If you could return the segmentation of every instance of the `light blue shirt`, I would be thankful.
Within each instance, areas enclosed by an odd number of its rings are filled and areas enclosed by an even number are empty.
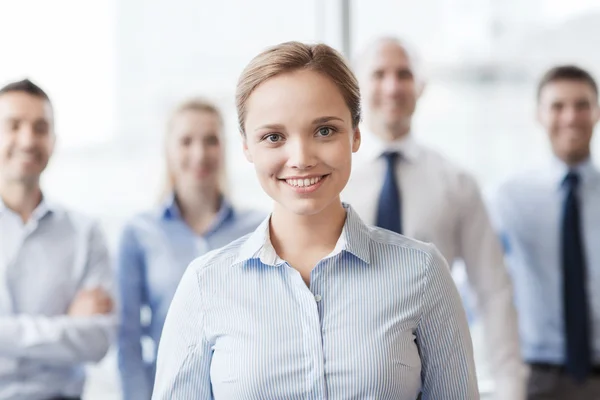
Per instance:
[[[307,399],[314,400],[341,399],[414,400],[422,389],[424,400],[466,400],[479,399],[470,336],[461,302],[445,261],[433,245],[425,244],[382,229],[367,227],[352,209],[347,206],[347,216],[343,231],[333,252],[317,264],[310,274],[310,288],[306,285],[299,273],[276,254],[269,238],[269,219],[265,220],[255,232],[219,250],[211,252],[193,262],[183,277],[168,314],[159,350],[154,400],[222,399],[226,400]]]
[[[101,361],[114,338],[117,322],[116,316],[69,317],[66,313],[79,290],[100,287],[110,292],[112,288],[112,272],[104,237],[97,225],[89,219],[44,200],[34,211],[27,223],[23,223],[21,217],[8,208],[0,201],[0,400],[40,400],[58,396],[77,397],[82,395],[85,375],[84,363]]]
[[[493,205],[494,217],[505,244],[508,264],[512,275],[519,318],[521,343],[523,355],[528,362],[563,364],[565,359],[561,250],[560,240],[562,213],[566,189],[561,185],[568,171],[567,166],[556,161],[547,168],[528,173],[513,179],[502,186]],[[600,365],[600,286],[600,172],[588,161],[575,168],[581,178],[579,194],[588,282],[587,282],[593,334],[593,360]]]
[[[220,209],[212,225],[202,237],[194,233],[181,216],[173,196],[165,204],[155,210],[138,215],[129,222],[124,229],[120,242],[117,262],[121,302],[121,324],[119,332],[119,354],[118,358],[125,400],[148,400],[151,396],[155,370],[155,352],[150,360],[144,360],[141,343],[142,338],[149,338],[157,346],[168,309],[178,284],[186,268],[192,260],[212,250],[223,246],[254,230],[264,218],[264,214],[256,212],[234,210],[227,201],[223,201]],[[151,311],[151,319],[149,323],[140,319],[140,310],[145,307]]]

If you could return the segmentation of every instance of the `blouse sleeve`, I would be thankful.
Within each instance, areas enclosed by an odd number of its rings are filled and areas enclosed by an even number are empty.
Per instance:
[[[472,400],[480,398],[478,390],[474,361],[472,343],[465,313],[458,293],[446,262],[437,249],[431,244],[432,250],[426,266],[426,274],[422,299],[422,314],[417,328],[416,339],[422,362],[422,400]]]
[[[204,311],[198,281],[198,273],[192,264],[186,271],[178,287],[167,315],[158,350],[157,369],[152,400],[168,400],[213,399],[210,377],[210,368],[212,356],[212,350],[204,335]]]

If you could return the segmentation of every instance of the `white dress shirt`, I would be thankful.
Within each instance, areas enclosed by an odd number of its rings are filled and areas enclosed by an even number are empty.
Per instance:
[[[84,363],[99,361],[104,357],[112,341],[116,327],[116,318],[112,316],[70,317],[65,314],[80,289],[101,287],[108,291],[112,290],[112,276],[107,249],[103,236],[97,226],[85,217],[65,210],[44,200],[36,209],[25,225],[20,217],[0,201],[0,400],[40,400],[58,396],[77,397],[82,395],[84,380]]]
[[[365,146],[356,154],[351,178],[342,196],[343,200],[351,204],[366,222],[375,224],[378,201],[385,174],[385,160],[380,157],[384,151],[397,151],[401,153],[395,169],[401,192],[403,235],[434,244],[439,249],[450,265],[459,258],[464,261],[469,282],[476,295],[478,308],[483,318],[489,360],[495,383],[495,398],[503,400],[519,400],[525,398],[527,371],[520,356],[517,317],[512,300],[512,285],[503,258],[502,248],[492,226],[477,184],[473,177],[432,150],[417,144],[409,134],[405,139],[388,144],[373,139],[369,147]]]
[[[340,237],[332,253],[319,262],[311,272],[308,287],[300,273],[277,255],[270,240],[268,218],[252,233],[194,261],[183,276],[170,308],[160,342],[154,400],[259,400],[274,399],[297,400],[357,399],[366,400],[414,400],[421,391],[423,400],[479,400],[470,334],[461,301],[444,259],[433,245],[421,243],[386,230],[367,226],[351,208],[347,206],[347,217]]]
[[[592,361],[595,365],[600,365],[600,269],[600,171],[589,159],[577,166],[571,168],[556,159],[551,163],[521,174],[503,184],[495,197],[493,214],[496,224],[504,239],[508,263],[515,287],[515,301],[519,312],[522,352],[526,361],[533,363],[565,365],[565,341],[563,281],[563,267],[561,261],[561,221],[567,189],[564,184],[565,177],[570,170],[577,172],[581,179],[578,190],[584,257],[586,264],[591,333]]]

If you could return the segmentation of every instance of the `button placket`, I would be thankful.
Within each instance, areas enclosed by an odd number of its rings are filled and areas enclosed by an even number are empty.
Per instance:
[[[318,359],[315,359],[316,370],[315,373],[315,391],[319,393],[319,399],[326,399],[326,393],[325,377],[324,364],[323,333],[322,329],[323,323],[323,289],[322,280],[324,273],[324,269],[327,263],[327,260],[321,260],[311,273],[310,291],[313,296],[313,303],[318,315],[318,344],[316,344],[318,347]]]
[[[298,298],[301,309],[302,326],[306,365],[307,367],[306,384],[310,399],[325,399],[325,388],[323,364],[323,356],[322,338],[320,318],[320,312],[314,295],[311,289],[315,278],[311,272],[311,281],[310,288],[306,285],[300,273],[286,262],[284,265],[288,270],[294,289],[294,293]]]

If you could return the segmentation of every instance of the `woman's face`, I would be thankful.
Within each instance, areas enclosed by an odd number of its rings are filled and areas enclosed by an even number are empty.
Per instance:
[[[336,85],[325,75],[309,70],[301,70],[276,76],[258,86],[249,97],[246,108],[244,151],[249,161],[253,163],[262,188],[280,207],[299,215],[315,215],[338,203],[340,194],[350,177],[352,153],[357,151],[360,145],[360,133],[358,128],[353,129],[351,113]]]
[[[213,189],[218,188],[221,168],[224,161],[222,144],[221,140],[222,134],[222,127],[220,119],[213,112],[193,110],[184,110],[175,115],[171,122],[167,143],[167,160],[176,188],[195,189]]]

